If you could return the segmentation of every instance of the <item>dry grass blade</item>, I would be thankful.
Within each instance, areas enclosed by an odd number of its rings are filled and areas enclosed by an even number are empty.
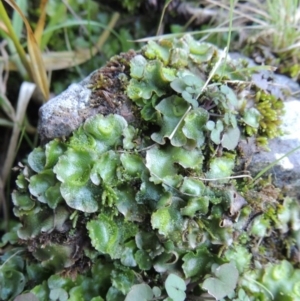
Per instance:
[[[46,8],[48,1],[49,0],[42,0],[40,4],[40,8],[41,14],[37,23],[37,25],[34,34],[36,40],[38,45],[40,46],[41,44],[41,40],[45,25],[46,17]]]
[[[249,20],[254,22],[263,26],[267,26],[267,23],[257,18],[253,17],[253,15],[249,14],[248,9],[253,11],[256,9],[247,5],[238,5],[238,4],[236,5],[240,8],[238,9],[234,9],[233,11],[235,15],[238,15],[244,18],[244,23]],[[220,7],[226,10],[230,11],[230,7],[227,3],[227,0],[225,4],[220,1],[208,0],[205,1],[207,2],[216,6],[216,7]],[[246,9],[248,10],[244,12],[242,11]],[[256,11],[259,11],[257,8]]]
[[[46,72],[42,58],[41,52],[37,43],[33,32],[29,23],[27,19],[23,13],[17,5],[14,0],[4,0],[9,4],[19,13],[23,20],[26,27],[27,32],[27,36],[28,50],[31,62],[30,69],[31,67],[31,73],[34,81],[37,85],[41,91],[46,101],[49,97],[49,92],[48,81],[47,77]]]
[[[81,54],[85,53],[86,54],[86,58],[89,59],[97,53],[102,47],[106,41],[115,25],[118,20],[120,16],[119,13],[114,13],[107,27],[102,34],[98,40],[98,41],[95,47],[94,47],[90,50],[91,49],[80,50]]]
[[[276,160],[274,161],[259,172],[253,179],[252,187],[253,186],[259,178],[261,178],[261,176],[274,166],[280,161],[286,157],[287,157],[297,151],[300,150],[300,144],[299,146],[293,149]]]
[[[119,18],[119,13],[114,13],[107,27],[99,38],[96,46],[91,49],[79,49],[75,51],[69,51],[53,52],[43,53],[42,58],[46,70],[49,71],[59,70],[69,68],[83,63],[90,59],[94,55],[101,49],[103,45],[106,41],[114,27]],[[15,63],[10,56],[8,63],[4,65],[4,70],[17,71],[18,69]],[[0,57],[0,63],[4,63],[6,61],[4,57]]]
[[[1,177],[0,178],[0,208],[3,207],[4,218],[5,224],[6,229],[8,225],[8,223],[9,216],[7,204],[4,191],[4,186]]]
[[[87,61],[91,57],[90,52],[84,49],[80,49],[78,50],[72,51],[50,52],[42,54],[42,57],[46,71],[51,71],[60,70],[76,66],[81,64]],[[18,67],[12,59],[12,56],[7,64],[3,67],[7,71],[18,71]],[[4,62],[4,58],[0,57],[0,63]]]
[[[1,20],[0,23],[0,30],[2,31],[7,35],[9,35],[8,29],[7,28],[3,22]]]
[[[207,178],[195,177],[191,177],[197,179],[198,179],[202,181],[215,181],[224,180],[233,179],[244,178],[248,178],[252,179],[252,177],[250,175],[246,174],[241,174],[243,175],[230,176],[226,177],[214,178]]]
[[[200,93],[197,95],[196,99],[198,99],[203,92],[205,90],[213,76],[214,76],[217,70],[223,61],[225,59],[228,51],[226,46],[225,48],[220,54],[220,56],[218,60],[215,64],[208,77],[205,83],[201,89]]]
[[[2,2],[1,0],[0,2],[0,11],[1,21],[3,21],[4,22],[0,22],[0,28],[12,41],[14,45],[20,59],[29,77],[32,78],[31,68],[24,49],[21,44],[18,37],[15,32],[10,19]]]
[[[300,45],[300,42],[298,42],[296,43],[291,45],[285,48],[282,48],[277,50],[273,50],[274,53],[282,53],[297,49],[299,49]]]
[[[119,13],[114,13],[111,18],[107,26],[99,38],[95,46],[90,49],[79,49],[75,51],[51,52],[44,55],[44,59],[47,70],[58,70],[76,66],[85,62],[90,59],[101,49],[111,33],[120,16]]]
[[[8,203],[6,202],[4,190],[6,182],[10,173],[15,156],[16,149],[21,127],[23,122],[28,103],[36,87],[36,85],[32,83],[24,82],[21,86],[19,93],[16,115],[13,110],[13,113],[11,117],[14,122],[13,125],[13,129],[6,155],[4,164],[3,168],[1,172],[0,181],[0,207],[3,207],[4,217],[5,222],[7,226],[8,220]],[[10,102],[7,100],[8,104]]]
[[[165,13],[168,6],[173,0],[167,0],[165,4],[162,11],[158,27],[156,34],[157,35],[161,34],[162,32],[162,24]]]
[[[0,118],[0,126],[12,128],[10,127],[13,127],[14,123],[7,120],[3,118]]]
[[[105,29],[99,38],[95,46],[90,49],[80,49],[76,51],[52,52],[46,53],[43,57],[47,70],[58,70],[67,68],[75,66],[83,63],[88,60],[98,52],[102,47],[106,41],[114,27],[119,18],[119,13],[114,13],[110,21]]]
[[[4,165],[2,171],[1,175],[3,186],[4,187],[11,169],[15,157],[15,153],[18,140],[22,124],[23,124],[25,113],[30,99],[36,87],[36,85],[32,83],[27,82],[23,82],[20,88],[17,106],[16,111],[16,119],[14,125],[12,134],[7,152]]]
[[[164,35],[154,36],[148,37],[134,40],[130,40],[130,42],[143,42],[154,41],[162,39],[169,39],[182,37],[184,35],[188,34],[193,35],[213,33],[224,33],[229,31],[228,27],[219,27],[215,28],[211,28],[197,31],[191,31],[182,33],[162,34]],[[246,29],[253,30],[259,30],[266,29],[266,26],[260,25],[252,25],[250,26],[246,26],[232,27],[230,30],[232,31],[236,31],[238,32],[242,30],[248,30]]]
[[[8,78],[9,72],[5,70],[8,64],[8,55],[5,50],[6,43],[1,42],[0,47],[0,51],[2,54],[4,58],[4,60],[3,64],[0,64],[0,107],[10,120],[13,121],[15,120],[15,112],[13,107],[9,100],[7,98],[5,94],[6,94],[6,86]],[[2,119],[1,120],[0,124],[7,126],[9,122]]]
[[[9,100],[7,98],[5,94],[0,90],[0,107],[5,113],[9,118],[12,121],[14,121],[16,117],[15,118],[15,113],[14,109],[11,104]]]

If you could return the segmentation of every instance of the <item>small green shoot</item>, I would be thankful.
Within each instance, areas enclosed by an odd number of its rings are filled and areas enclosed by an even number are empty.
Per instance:
[[[252,181],[254,183],[251,185],[255,185],[256,181],[264,174],[270,169],[283,159],[286,157],[287,157],[295,152],[300,149],[300,146],[298,146],[282,156],[267,166],[262,170],[254,177]]]

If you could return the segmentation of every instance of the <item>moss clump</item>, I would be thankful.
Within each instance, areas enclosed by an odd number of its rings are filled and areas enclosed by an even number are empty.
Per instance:
[[[257,139],[260,144],[268,145],[267,144],[268,139],[274,138],[283,133],[279,128],[281,122],[280,118],[283,114],[283,102],[276,98],[274,95],[266,93],[263,91],[258,91],[255,97],[256,107],[259,112],[261,116],[259,120],[259,136]]]
[[[41,300],[90,300],[132,300],[141,293],[146,295],[145,300],[160,298],[167,300],[183,300],[187,298],[204,298],[206,292],[218,299],[237,300],[270,300],[269,271],[263,272],[266,265],[270,270],[288,261],[295,274],[299,272],[290,252],[281,246],[282,252],[276,252],[277,245],[288,245],[290,250],[298,247],[299,243],[293,221],[300,208],[295,201],[288,199],[282,200],[278,194],[266,194],[268,182],[250,191],[242,180],[229,183],[238,156],[236,150],[241,136],[249,134],[250,127],[258,136],[263,129],[260,119],[264,114],[253,99],[256,88],[246,82],[247,78],[238,71],[239,63],[230,61],[212,74],[213,65],[220,57],[220,51],[212,45],[198,42],[188,35],[181,39],[172,41],[151,42],[131,59],[127,84],[123,86],[139,120],[139,127],[117,114],[102,115],[98,114],[89,118],[67,140],[55,139],[36,149],[29,156],[27,165],[21,169],[17,181],[17,190],[13,193],[14,211],[22,223],[16,230],[26,256],[21,258],[22,264],[6,266],[10,272],[24,275],[26,284],[16,290],[19,294],[24,288],[30,290]],[[279,300],[283,294],[297,298],[298,285],[295,281],[293,293],[273,289],[274,300]],[[218,82],[211,83],[206,79],[211,75],[218,76]],[[99,74],[102,84],[94,87],[103,89],[103,78]],[[17,294],[11,292],[9,298]]]

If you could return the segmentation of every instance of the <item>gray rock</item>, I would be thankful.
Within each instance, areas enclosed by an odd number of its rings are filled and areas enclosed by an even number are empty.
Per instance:
[[[270,141],[269,144],[270,152],[262,151],[254,154],[248,168],[250,174],[254,177],[265,168],[280,158],[284,157],[265,173],[262,176],[265,177],[271,173],[273,176],[273,182],[277,187],[281,188],[284,193],[289,196],[294,197],[300,200],[300,149],[299,149],[288,156],[285,155],[300,146],[300,100],[292,100],[284,103],[285,109],[285,114],[283,117],[283,123],[282,128],[284,131],[284,135]]]
[[[266,70],[262,69],[258,72],[252,75],[252,80],[256,85],[262,89],[267,90],[271,93],[277,97],[285,98],[294,93],[300,92],[300,88],[299,84],[289,77],[279,74],[274,73],[273,71],[269,71],[268,68],[271,66],[266,66]],[[230,53],[230,57],[233,59],[242,59],[247,61],[249,67],[258,67],[254,60],[243,55],[239,53]],[[260,68],[264,68],[261,65]]]
[[[85,119],[93,114],[93,112],[90,108],[90,101],[91,91],[88,87],[90,79],[90,76],[89,76],[79,83],[73,83],[63,92],[50,100],[41,107],[39,111],[39,122],[38,131],[42,142],[58,137],[67,137],[84,122]]]
[[[300,146],[300,98],[296,99],[293,95],[299,95],[300,89],[299,84],[292,79],[284,75],[277,74],[267,70],[263,70],[252,75],[253,82],[262,89],[266,90],[276,96],[284,100],[284,104],[285,114],[282,118],[283,123],[282,128],[284,135],[273,140],[269,141],[269,152],[265,151],[261,151],[252,155],[252,159],[247,168],[253,178],[265,168],[273,163],[280,158],[284,157],[263,175],[263,178],[271,173],[273,176],[273,183],[282,190],[285,194],[300,200],[300,149],[285,157],[283,156]],[[235,59],[246,59],[249,63],[249,67],[258,66],[253,60],[238,53],[231,53],[230,56]]]
[[[89,117],[99,113],[105,115],[113,113],[121,115],[130,123],[139,124],[139,117],[134,115],[132,107],[132,103],[128,98],[124,92],[124,87],[123,83],[127,80],[129,72],[129,64],[123,64],[137,54],[133,50],[114,57],[104,66],[96,70],[80,82],[71,84],[68,89],[49,101],[40,108],[39,113],[39,121],[38,130],[42,143],[58,137],[67,137],[85,121]]]

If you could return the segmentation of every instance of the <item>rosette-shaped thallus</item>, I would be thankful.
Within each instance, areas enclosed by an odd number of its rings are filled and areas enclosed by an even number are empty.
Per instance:
[[[281,102],[251,84],[243,62],[225,60],[223,53],[211,44],[199,42],[187,35],[179,39],[151,41],[138,52],[116,56],[104,67],[93,73],[88,84],[91,110],[97,114],[86,113],[69,137],[56,137],[31,152],[17,179],[17,190],[13,192],[14,213],[21,222],[17,229],[18,238],[28,252],[26,262],[14,269],[24,276],[24,285],[17,290],[29,289],[41,300],[135,300],[141,295],[146,300],[158,299],[182,301],[186,298],[204,298],[208,294],[216,299],[237,300],[272,300],[282,300],[281,296],[298,298],[298,270],[293,265],[290,253],[268,252],[274,245],[288,241],[290,248],[297,248],[298,238],[287,238],[291,224],[285,220],[279,195],[274,195],[272,201],[263,194],[265,182],[251,188],[260,191],[257,198],[252,197],[246,182],[242,178],[232,179],[236,162],[239,158],[237,147],[240,140],[248,135],[256,139],[273,137],[279,124],[269,111],[280,113]],[[273,280],[274,269],[286,269],[294,281],[292,290],[285,290],[281,284],[276,289]],[[267,255],[272,257],[266,262]],[[129,108],[133,111],[128,115]]]

